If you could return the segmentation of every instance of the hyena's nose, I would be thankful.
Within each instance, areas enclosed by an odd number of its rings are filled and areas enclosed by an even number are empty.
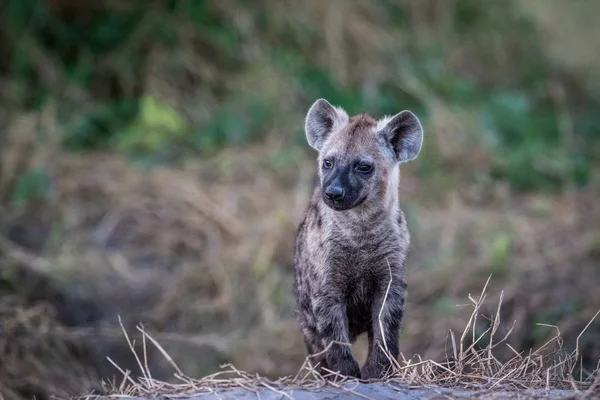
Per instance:
[[[328,186],[325,191],[325,194],[329,200],[339,201],[343,199],[345,194],[343,188],[339,186],[335,186],[331,185],[333,186]]]

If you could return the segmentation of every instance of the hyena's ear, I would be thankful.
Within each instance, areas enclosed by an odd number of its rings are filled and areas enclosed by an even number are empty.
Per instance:
[[[342,128],[348,121],[348,116],[346,112],[340,108],[332,106],[326,99],[318,99],[310,108],[306,116],[305,125],[305,132],[309,145],[319,151],[327,139],[332,133]]]
[[[420,121],[412,112],[405,110],[388,119],[380,121],[378,128],[380,132],[391,145],[399,162],[406,162],[415,159],[418,155],[422,146],[423,136],[423,130]]]

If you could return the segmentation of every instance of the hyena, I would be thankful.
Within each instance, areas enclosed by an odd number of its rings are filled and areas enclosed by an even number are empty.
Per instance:
[[[420,121],[412,112],[405,110],[393,116],[377,120],[365,113],[349,117],[343,109],[334,106],[324,99],[318,99],[306,114],[305,131],[309,145],[318,151],[319,179],[298,229],[295,244],[295,278],[294,289],[298,310],[298,318],[310,360],[320,371],[327,375],[326,369],[345,376],[366,379],[379,379],[386,376],[399,353],[399,336],[407,293],[404,264],[410,240],[405,217],[399,205],[399,164],[415,159],[421,150],[423,133]],[[369,347],[367,359],[362,370],[351,352],[350,344],[363,332],[367,332]]]

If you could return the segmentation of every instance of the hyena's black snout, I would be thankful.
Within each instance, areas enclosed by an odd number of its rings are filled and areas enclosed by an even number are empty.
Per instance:
[[[345,191],[343,187],[339,185],[334,184],[332,185],[328,185],[325,190],[325,195],[327,199],[332,200],[338,202],[343,200],[345,196]]]
[[[338,173],[325,181],[322,188],[323,200],[327,206],[335,210],[339,211],[348,209],[354,207],[354,192],[348,183],[346,177],[342,174]]]
[[[323,200],[327,206],[337,211],[344,211],[355,207],[361,203],[358,197],[358,192],[355,187],[344,182],[344,179],[334,179],[328,183],[324,184],[322,189],[323,195]]]

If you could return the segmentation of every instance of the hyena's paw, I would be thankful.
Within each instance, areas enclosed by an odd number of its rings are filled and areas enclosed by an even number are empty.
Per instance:
[[[333,380],[340,378],[339,375],[350,378],[361,378],[361,372],[360,367],[357,361],[351,356],[350,357],[341,359],[335,362],[331,363],[331,365],[328,369],[337,374],[330,374],[326,377]]]
[[[374,380],[383,379],[387,377],[393,370],[393,366],[390,361],[386,357],[385,359],[381,358],[379,360],[372,358],[367,361],[362,369],[361,374],[361,378],[365,380],[369,380],[374,379]]]

